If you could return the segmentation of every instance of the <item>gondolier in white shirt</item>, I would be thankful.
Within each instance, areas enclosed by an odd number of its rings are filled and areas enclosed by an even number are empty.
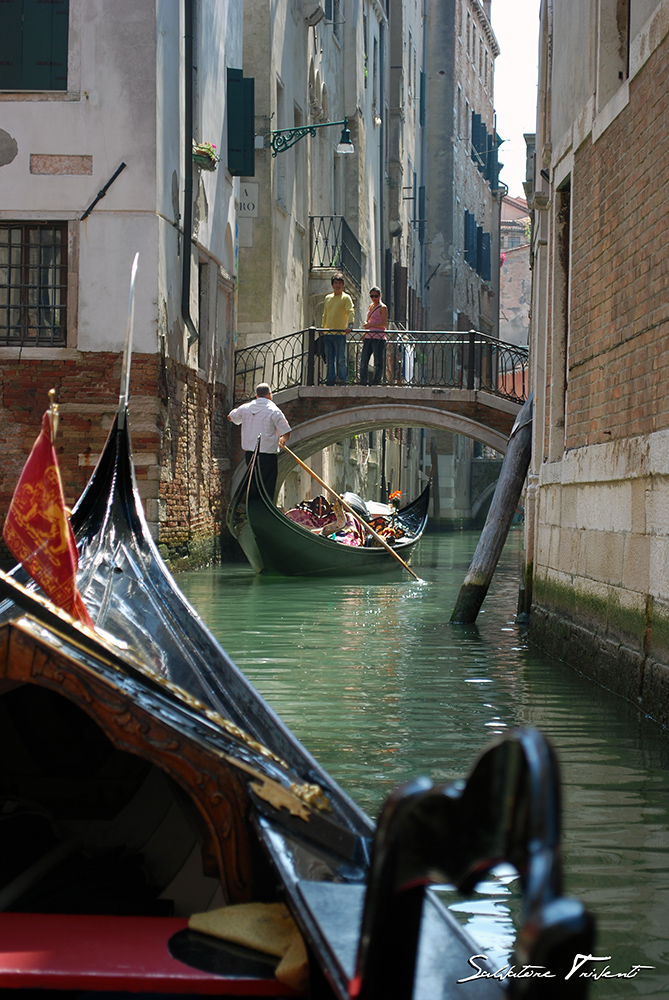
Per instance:
[[[264,484],[269,496],[274,498],[278,469],[277,457],[279,449],[290,437],[291,428],[283,412],[272,400],[271,386],[266,383],[260,383],[256,388],[256,398],[233,409],[228,415],[228,419],[236,425],[241,425],[241,445],[245,452],[247,465],[250,462],[260,435],[260,445],[258,461]]]

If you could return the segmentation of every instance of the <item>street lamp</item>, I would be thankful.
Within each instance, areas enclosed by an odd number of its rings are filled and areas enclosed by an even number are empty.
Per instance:
[[[298,141],[307,135],[315,136],[316,129],[333,126],[343,126],[340,141],[336,148],[336,152],[340,154],[354,153],[354,147],[351,140],[350,131],[348,127],[348,119],[344,117],[343,121],[329,122],[273,131],[269,133],[273,157],[295,145]]]

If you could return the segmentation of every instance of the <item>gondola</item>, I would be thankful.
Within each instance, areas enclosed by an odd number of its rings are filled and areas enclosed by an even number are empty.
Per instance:
[[[320,1000],[435,1000],[505,997],[501,982],[472,973],[471,959],[479,952],[428,885],[447,881],[468,890],[489,868],[506,859],[519,871],[525,906],[513,962],[549,968],[554,978],[522,979],[526,1000],[564,996],[564,978],[576,955],[593,948],[593,920],[580,902],[561,895],[559,774],[551,747],[533,728],[507,735],[483,755],[466,781],[442,787],[417,778],[391,795],[375,825],[302,746],[232,662],[179,591],[148,531],[134,477],[125,393],[96,470],[71,514],[79,555],[78,587],[96,628],[85,627],[46,599],[20,570],[0,574],[0,986],[4,991],[57,990],[68,1000],[97,992],[245,996],[296,996],[298,989]],[[277,957],[190,926],[191,914],[240,913],[236,906],[283,904],[307,950],[308,979],[281,977]],[[569,985],[569,997],[585,997],[588,980],[576,977]]]
[[[503,739],[481,758],[466,785],[438,786],[419,778],[390,796],[376,827],[299,743],[237,669],[178,590],[148,532],[135,484],[126,419],[117,419],[94,475],[71,515],[80,553],[79,587],[97,631],[79,625],[15,575],[0,578],[0,741],[0,839],[4,868],[0,899],[0,984],[4,989],[34,987],[85,991],[109,989],[239,995],[295,995],[274,977],[276,961],[187,928],[188,913],[249,901],[285,901],[307,943],[312,996],[343,998],[479,998],[505,995],[498,982],[476,978],[470,960],[478,951],[427,885],[436,880],[470,888],[487,868],[506,858],[518,868],[525,893],[524,923],[518,938],[515,961],[559,970],[592,947],[592,921],[580,902],[561,897],[558,775],[551,749],[537,730],[520,731]],[[523,996],[549,997],[545,980],[537,979]],[[584,996],[588,980],[575,980],[568,996]]]
[[[399,575],[403,572],[402,563],[387,549],[379,545],[348,545],[309,530],[287,517],[273,502],[266,490],[254,455],[229,507],[227,522],[230,532],[237,540],[255,572],[295,576],[356,577]],[[391,546],[406,563],[413,549],[419,541],[427,525],[430,488],[430,483],[413,502],[398,510],[392,519],[401,531],[401,537]]]

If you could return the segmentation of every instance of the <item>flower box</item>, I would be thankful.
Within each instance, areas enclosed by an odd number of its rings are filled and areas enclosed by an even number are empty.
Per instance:
[[[192,155],[194,163],[202,169],[211,171],[215,170],[220,158],[216,151],[216,145],[209,143],[193,143]]]

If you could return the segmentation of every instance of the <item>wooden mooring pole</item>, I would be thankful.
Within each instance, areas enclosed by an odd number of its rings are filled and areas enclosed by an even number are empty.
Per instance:
[[[489,511],[480,538],[450,619],[453,624],[470,624],[475,622],[491,581],[521,495],[531,457],[533,398],[531,393],[519,412],[510,434],[509,441]]]

